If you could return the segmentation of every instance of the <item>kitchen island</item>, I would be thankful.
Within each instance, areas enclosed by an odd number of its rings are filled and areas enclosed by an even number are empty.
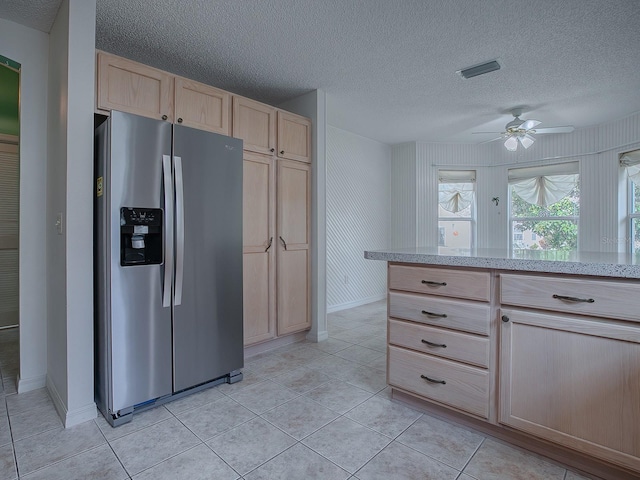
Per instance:
[[[636,256],[601,253],[580,253],[560,262],[544,259],[544,252],[534,252],[526,258],[515,258],[504,251],[492,250],[440,255],[435,247],[364,252],[367,259],[388,261],[388,317],[387,380],[396,399],[469,425],[604,478],[640,478],[640,262]]]

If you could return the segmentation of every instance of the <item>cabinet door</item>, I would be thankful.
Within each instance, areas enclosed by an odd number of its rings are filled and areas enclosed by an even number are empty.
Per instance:
[[[311,120],[288,112],[278,111],[278,132],[277,136],[278,152],[278,157],[305,162],[311,162]]]
[[[97,89],[97,108],[105,110],[117,110],[163,120],[173,121],[173,94],[174,83],[173,76],[159,70],[119,57],[102,52],[98,52]]]
[[[640,470],[640,328],[636,325],[617,324],[588,317],[581,318],[516,310],[503,309],[500,366],[500,422],[520,430],[633,469]]]
[[[222,90],[197,82],[179,77],[175,78],[175,112],[176,122],[191,127],[225,135],[230,135],[231,94]]]
[[[275,152],[275,123],[276,121],[275,108],[269,106],[240,96],[233,96],[233,137],[243,139],[244,143],[244,149],[255,152],[264,154],[271,155]]]
[[[278,207],[277,224],[277,265],[278,331],[279,335],[300,331],[310,327],[310,213],[310,165],[302,163],[278,159],[277,184],[277,203]]]
[[[243,199],[243,270],[244,344],[248,345],[275,337],[275,253],[276,249],[274,236],[275,224],[275,178],[273,164],[273,157],[253,154],[249,152],[244,153]]]

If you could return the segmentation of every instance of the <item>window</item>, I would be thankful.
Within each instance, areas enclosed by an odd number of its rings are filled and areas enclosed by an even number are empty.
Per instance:
[[[543,258],[560,260],[568,257],[570,253],[576,251],[578,246],[578,225],[580,200],[578,162],[545,166],[514,169],[509,169],[510,237],[511,251],[518,257],[526,257],[528,252],[534,250],[543,251]]]
[[[447,171],[441,170],[439,174],[438,203],[438,244],[440,253],[451,253],[473,249],[475,245],[475,189],[476,171],[456,170]]]
[[[640,253],[640,149],[634,151],[625,153],[621,155],[620,162],[625,169],[629,178],[628,189],[629,194],[628,199],[629,237],[629,251],[635,254]]]

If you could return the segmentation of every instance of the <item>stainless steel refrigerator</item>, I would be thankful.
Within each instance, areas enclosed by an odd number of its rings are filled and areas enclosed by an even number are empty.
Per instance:
[[[242,262],[242,140],[125,113],[113,111],[110,117],[95,130],[95,275],[96,401],[105,418],[114,426],[130,421],[133,412],[224,381],[234,383],[242,378],[243,357]]]

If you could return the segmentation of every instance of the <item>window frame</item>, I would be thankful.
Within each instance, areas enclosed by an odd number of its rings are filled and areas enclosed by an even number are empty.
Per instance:
[[[640,189],[640,185],[637,185],[631,178],[627,178],[628,185],[627,192],[627,225],[629,234],[627,238],[629,239],[627,252],[631,254],[635,254],[634,247],[635,238],[634,235],[634,220],[640,221],[640,212],[634,212],[634,208],[635,190],[636,188]],[[640,249],[636,252],[640,254]]]

